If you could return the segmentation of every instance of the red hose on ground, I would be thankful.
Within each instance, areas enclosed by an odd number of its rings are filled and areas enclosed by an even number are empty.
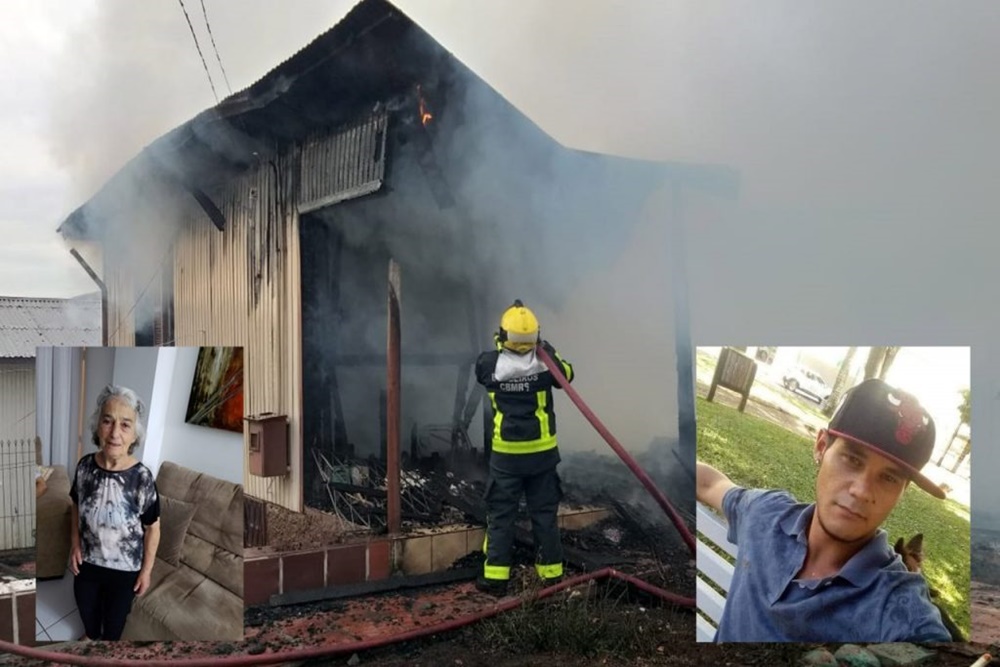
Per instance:
[[[676,595],[611,568],[603,569],[569,578],[560,583],[538,591],[535,595],[525,599],[516,598],[499,602],[495,606],[473,614],[391,636],[339,645],[292,650],[287,652],[227,657],[209,657],[186,659],[148,659],[138,660],[103,658],[62,653],[27,647],[0,641],[0,652],[13,654],[32,659],[62,664],[102,667],[169,667],[177,664],[186,667],[245,667],[272,664],[354,653],[454,630],[512,609],[532,601],[545,598],[568,588],[590,581],[608,577],[623,580],[678,606],[693,607],[695,600]]]
[[[548,368],[561,387],[588,420],[624,462],[666,513],[685,541],[692,555],[696,553],[695,538],[667,499],[644,470],[637,463],[590,409],[572,386],[565,379],[562,372],[542,347],[538,345],[536,349],[539,357]]]
[[[459,618],[395,635],[334,646],[316,647],[268,654],[186,659],[136,660],[103,658],[62,653],[21,646],[0,640],[0,652],[59,664],[88,665],[99,667],[168,667],[181,664],[186,667],[249,667],[354,653],[454,630],[499,614],[535,600],[543,599],[568,588],[590,581],[608,577],[618,579],[673,604],[691,608],[695,607],[695,600],[672,593],[612,568],[605,568],[597,571],[569,578],[556,585],[543,589],[527,599],[516,598],[497,603],[494,607]],[[662,492],[601,422],[564,378],[552,359],[539,347],[539,356],[553,374],[556,380],[585,416],[625,463],[668,515],[694,555],[695,549],[693,536]]]

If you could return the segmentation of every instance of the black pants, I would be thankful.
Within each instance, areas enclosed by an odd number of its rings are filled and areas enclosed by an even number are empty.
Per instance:
[[[80,573],[74,578],[74,592],[77,605],[88,638],[95,640],[119,640],[121,635],[135,595],[133,589],[139,573],[116,570],[94,565],[85,562],[80,565]]]
[[[562,548],[558,523],[558,505],[562,496],[560,480],[554,466],[537,474],[517,475],[491,468],[486,494],[488,513],[486,561],[483,574],[487,579],[504,580],[509,578],[509,570],[512,560],[516,515],[522,492],[525,497],[531,520],[532,534],[536,552],[536,568],[542,578],[554,578],[562,574]]]

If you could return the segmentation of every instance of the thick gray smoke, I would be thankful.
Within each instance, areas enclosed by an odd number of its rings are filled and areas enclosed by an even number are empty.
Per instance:
[[[669,199],[661,187],[662,173],[654,166],[583,154],[558,147],[493,92],[474,85],[461,96],[451,96],[447,106],[436,110],[431,127],[431,146],[455,205],[442,207],[432,195],[431,175],[418,165],[419,144],[397,148],[386,194],[331,208],[319,217],[342,235],[339,307],[323,299],[311,300],[310,318],[338,325],[312,329],[310,352],[330,364],[335,355],[381,352],[385,349],[385,273],[389,255],[403,266],[403,353],[470,355],[489,348],[501,311],[515,298],[522,298],[541,317],[543,333],[578,370],[577,390],[632,451],[644,451],[655,438],[677,437],[677,383],[675,370],[673,299],[667,258]],[[410,424],[449,423],[457,380],[454,368],[407,367],[404,373],[404,433]],[[372,408],[385,373],[376,368],[338,370],[347,420],[367,424],[358,440],[371,442],[378,436]],[[564,450],[609,450],[566,397],[559,395],[557,415]],[[474,318],[477,331],[471,342],[468,318]]]
[[[71,175],[78,198],[88,197],[144,146],[216,102],[178,2],[131,2],[127,0],[99,0],[93,10],[66,41],[64,51],[53,70],[50,85],[59,93],[51,112],[50,150]],[[293,8],[272,0],[252,0],[236,3],[206,0],[205,7],[226,73],[234,92],[246,87],[337,21],[353,3],[342,0],[298,0]],[[229,94],[215,58],[198,1],[184,2],[220,99]]]
[[[559,0],[510,9],[508,3],[400,0],[403,10],[557,139],[572,146],[646,158],[729,164],[742,173],[741,207],[731,216],[719,216],[713,202],[690,203],[687,252],[693,334],[700,344],[745,340],[841,345],[846,341],[882,339],[904,344],[977,343],[978,367],[996,366],[995,340],[981,333],[996,328],[973,286],[998,283],[989,222],[998,218],[994,160],[1000,149],[1000,92],[992,85],[1000,4],[984,0],[952,5],[928,2],[769,3],[766,7],[644,2],[620,6]],[[53,147],[77,173],[83,197],[147,142],[214,102],[179,10],[171,3],[128,3],[103,3],[95,20],[73,41],[56,83],[66,96],[57,107]],[[647,220],[609,242],[607,222],[580,216],[579,234],[620,245],[603,268],[569,285],[554,265],[548,283],[570,293],[539,308],[546,334],[580,367],[580,390],[615,431],[639,419],[663,425],[642,427],[647,437],[672,428],[670,389],[674,380],[668,284],[662,258],[653,256],[664,232]],[[296,3],[206,3],[234,89],[255,79],[335,21],[348,7],[320,2]],[[566,442],[594,442],[585,425],[578,426],[562,421]],[[499,192],[473,199],[500,210],[521,206]],[[505,298],[536,299],[514,275]],[[998,395],[985,375],[972,381],[978,396]],[[274,52],[269,36],[296,34]],[[990,424],[976,422],[981,442],[989,442]],[[560,415],[574,414],[561,400]]]

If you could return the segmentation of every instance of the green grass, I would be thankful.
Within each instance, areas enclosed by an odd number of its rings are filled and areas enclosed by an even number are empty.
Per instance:
[[[741,486],[786,489],[802,502],[815,501],[815,465],[812,458],[813,441],[748,414],[698,398],[696,407],[698,459],[719,469]],[[969,592],[970,523],[967,508],[950,500],[937,500],[913,485],[909,485],[902,498],[883,526],[893,544],[898,537],[908,538],[919,532],[924,534],[925,564],[923,570],[931,586],[940,592],[939,602],[968,637],[970,627]]]

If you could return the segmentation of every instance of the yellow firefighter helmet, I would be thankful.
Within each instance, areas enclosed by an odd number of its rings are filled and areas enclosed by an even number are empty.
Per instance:
[[[538,320],[532,311],[523,305],[520,300],[515,300],[514,304],[503,313],[500,323],[499,340],[504,347],[519,354],[524,354],[532,350],[537,344],[540,339],[540,329]]]

